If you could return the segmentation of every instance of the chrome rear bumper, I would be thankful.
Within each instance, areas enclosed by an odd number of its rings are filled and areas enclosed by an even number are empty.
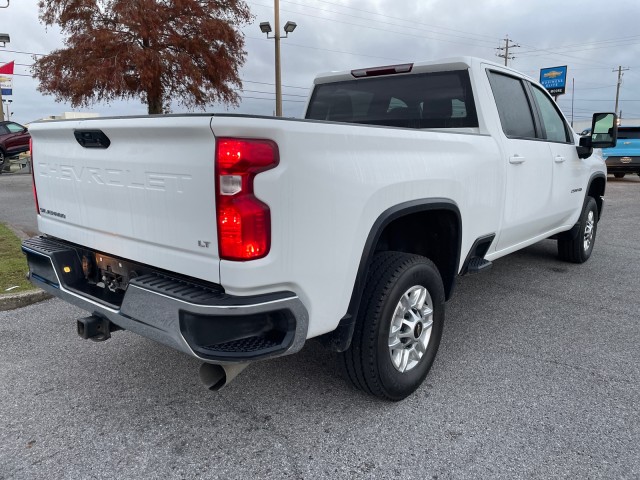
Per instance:
[[[294,292],[283,292],[247,297],[239,297],[226,294],[221,286],[201,283],[195,280],[173,277],[165,273],[152,271],[131,280],[126,292],[101,298],[96,295],[97,287],[88,285],[82,273],[81,252],[88,249],[47,237],[36,237],[23,241],[22,248],[28,259],[31,281],[40,288],[94,315],[107,319],[120,327],[181,351],[206,362],[221,364],[243,362],[285,355],[299,351],[305,343],[308,326],[308,312]]]

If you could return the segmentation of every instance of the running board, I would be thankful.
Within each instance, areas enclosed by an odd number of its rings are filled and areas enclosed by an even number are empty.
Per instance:
[[[470,259],[470,260],[467,266],[467,274],[475,274],[482,273],[488,271],[492,268],[493,264],[492,262],[483,258],[478,257],[474,257]]]

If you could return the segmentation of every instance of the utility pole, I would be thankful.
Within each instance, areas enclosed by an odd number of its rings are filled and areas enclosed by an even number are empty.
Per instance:
[[[615,107],[614,111],[617,115],[618,113],[619,97],[620,88],[622,83],[623,72],[628,70],[630,69],[627,67],[623,68],[622,66],[619,66],[617,70],[615,69],[611,71],[616,72],[618,72],[617,88],[616,92]]]
[[[515,44],[510,40],[507,34],[506,38],[502,39],[505,43],[505,47],[497,47],[498,52],[503,51],[505,53],[496,53],[497,57],[504,58],[504,65],[508,67],[508,59],[515,59],[515,56],[509,56],[509,50],[515,48],[519,48],[521,45]]]

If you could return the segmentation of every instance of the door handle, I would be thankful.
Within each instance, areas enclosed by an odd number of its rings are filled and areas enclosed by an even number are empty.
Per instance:
[[[509,162],[512,164],[520,164],[524,162],[526,158],[519,155],[515,155],[509,158]]]
[[[556,155],[554,159],[555,162],[557,163],[561,163],[565,161],[565,157],[564,157],[560,155]]]

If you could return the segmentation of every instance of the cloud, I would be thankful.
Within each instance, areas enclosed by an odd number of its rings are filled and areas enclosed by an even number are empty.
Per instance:
[[[567,64],[569,79],[575,79],[575,121],[588,118],[594,111],[613,110],[617,75],[612,70],[619,65],[632,68],[624,74],[620,107],[625,118],[640,116],[640,90],[640,36],[636,32],[636,21],[640,16],[640,2],[623,0],[603,14],[602,8],[590,8],[583,2],[558,2],[549,0],[493,1],[460,0],[455,2],[440,0],[402,1],[382,0],[281,0],[281,25],[291,19],[299,26],[288,38],[282,40],[282,75],[285,116],[302,116],[309,89],[315,75],[322,72],[465,55],[472,55],[499,61],[495,49],[507,34],[520,46],[511,50],[515,58],[510,65],[537,79],[541,68]],[[274,112],[274,45],[258,28],[259,21],[273,21],[273,0],[253,0],[248,3],[256,17],[254,24],[245,27],[247,59],[242,71],[244,100],[239,108],[229,110],[240,113],[270,115]],[[56,28],[45,29],[38,21],[37,0],[23,0],[0,11],[3,33],[10,33],[12,41],[3,52],[0,48],[0,60],[26,64],[33,63],[30,56],[5,50],[46,53],[63,45],[63,38]],[[53,98],[37,93],[37,83],[33,78],[15,76],[14,82],[13,110],[17,121],[25,122],[41,117],[72,110],[69,105],[56,103]],[[111,106],[99,104],[89,109],[104,115],[145,114],[146,108],[135,100],[114,102]],[[558,101],[564,112],[570,117],[571,95],[569,91]],[[16,73],[30,74],[28,67],[17,66]],[[222,105],[212,105],[208,111],[227,111]],[[176,105],[175,112],[185,111]]]

